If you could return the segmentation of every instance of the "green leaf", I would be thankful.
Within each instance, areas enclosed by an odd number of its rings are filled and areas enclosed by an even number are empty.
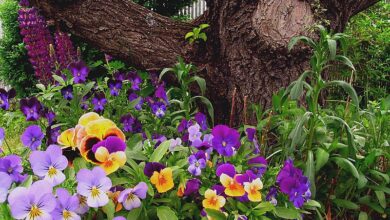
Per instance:
[[[45,85],[41,84],[36,84],[36,87],[41,90],[43,91],[47,90],[46,89]]]
[[[151,156],[149,161],[152,162],[159,162],[163,157],[168,150],[170,145],[170,140],[167,140],[160,144],[154,151]]]
[[[211,209],[205,209],[205,210],[207,214],[207,215],[216,220],[225,220],[227,219],[224,213],[221,212],[217,210]]]
[[[73,162],[73,166],[74,166],[75,173],[79,173],[77,172],[81,169],[87,168],[87,166],[86,162],[84,158],[78,157],[80,158],[75,158]]]
[[[304,136],[303,137],[304,127],[305,123],[309,120],[312,114],[312,112],[305,112],[305,113],[298,121],[295,127],[291,132],[288,137],[290,140],[291,138],[291,143],[290,148],[292,149],[296,147],[302,140]]]
[[[338,166],[347,171],[351,173],[355,178],[359,179],[360,176],[357,169],[352,162],[348,160],[345,158],[338,157],[334,157],[330,159],[335,162]]]
[[[29,175],[26,179],[20,186],[28,188],[29,187],[30,187],[33,181],[33,176],[31,175]]]
[[[315,176],[315,171],[314,158],[313,153],[310,149],[307,154],[307,158],[305,170],[305,176],[307,176],[310,182],[310,190],[314,198],[316,193]]]
[[[310,46],[313,48],[316,47],[316,43],[311,39],[307,37],[303,36],[299,36],[297,37],[293,37],[290,41],[288,45],[288,49],[290,52],[292,48],[300,41],[301,41]]]
[[[308,206],[321,208],[321,204],[318,202],[314,200],[309,200],[304,204]]]
[[[261,202],[260,204],[255,207],[252,211],[252,213],[256,216],[261,216],[270,211],[274,210],[275,208],[275,206],[269,202]]]
[[[188,38],[195,36],[194,35],[194,33],[192,32],[188,32],[185,36],[186,41]]]
[[[194,76],[193,78],[197,83],[201,91],[201,94],[204,95],[206,90],[206,83],[205,79],[202,78],[197,76]]]
[[[296,219],[298,218],[300,214],[299,213],[296,209],[291,208],[279,207],[275,207],[274,214],[275,212],[275,215],[281,218],[286,219]]]
[[[129,103],[128,108],[133,109],[134,109],[137,104],[139,104],[139,103],[141,99],[141,97],[136,98],[138,99],[133,100]]]
[[[351,98],[353,102],[356,107],[359,107],[359,100],[357,94],[355,90],[352,86],[352,85],[344,81],[335,80],[327,83],[326,86],[339,86],[344,89],[344,90]]]
[[[360,189],[366,186],[366,185],[368,181],[365,175],[360,172],[359,172],[358,187]]]
[[[330,55],[330,59],[333,60],[335,59],[337,50],[337,44],[336,40],[332,39],[327,39],[328,46]]]
[[[292,100],[296,100],[300,98],[303,92],[303,89],[304,81],[306,78],[311,72],[312,71],[305,71],[298,79],[294,84],[292,88],[291,89],[290,95]]]
[[[375,191],[375,193],[380,205],[384,208],[386,208],[386,200],[385,195],[383,191]]]
[[[11,220],[13,219],[11,215],[11,213],[8,207],[7,203],[4,203],[0,204],[0,219],[5,220]]]
[[[159,81],[161,81],[161,80],[166,73],[170,72],[174,72],[172,68],[164,68],[160,74],[159,77]]]
[[[61,76],[56,75],[52,75],[53,79],[58,82],[62,85],[66,85],[66,84],[64,80]]]
[[[114,217],[115,209],[115,205],[112,200],[109,200],[108,204],[106,204],[103,208],[102,206],[102,211],[107,215],[107,219],[113,219]]]
[[[208,111],[208,113],[212,121],[212,124],[214,124],[214,109],[212,104],[209,99],[206,98],[202,96],[196,96],[191,99],[193,100],[198,99],[205,104]]]
[[[206,33],[200,33],[199,35],[199,39],[201,39],[205,42],[206,42],[208,38],[207,37]]]
[[[342,119],[336,116],[327,116],[323,118],[327,118],[338,122],[344,126],[346,130],[347,134],[348,142],[349,147],[352,147],[355,152],[357,151],[354,140],[354,136],[351,129],[347,123]]]
[[[365,212],[360,212],[358,218],[358,220],[368,220],[368,214]]]
[[[371,189],[385,192],[386,194],[390,194],[390,188],[389,188],[385,186],[377,186],[369,185],[371,186],[366,186]]]
[[[344,64],[349,67],[353,70],[355,71],[355,67],[354,66],[350,60],[350,59],[342,55],[337,55],[335,56],[335,60],[336,60]]]
[[[355,203],[348,200],[340,199],[334,199],[333,202],[334,203],[339,207],[340,207],[353,210],[358,210],[360,206]]]
[[[328,162],[329,158],[329,153],[322,148],[318,148],[316,152],[316,170],[317,172]]]
[[[159,219],[160,220],[178,220],[178,219],[174,211],[172,211],[169,207],[165,206],[160,206],[158,207],[157,208],[157,215]]]
[[[132,209],[131,212],[130,210],[127,216],[127,220],[138,220],[140,215],[142,211],[142,208],[134,208],[136,209]]]
[[[207,28],[211,26],[208,24],[202,24],[198,26],[200,27],[199,28],[202,30]]]

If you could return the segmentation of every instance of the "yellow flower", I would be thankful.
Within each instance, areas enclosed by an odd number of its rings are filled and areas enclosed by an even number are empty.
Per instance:
[[[224,197],[222,196],[218,196],[216,190],[207,189],[205,193],[205,198],[202,202],[203,207],[206,208],[217,210],[219,210],[224,206],[226,201]]]
[[[225,194],[232,197],[239,197],[244,195],[245,193],[244,187],[233,178],[225,174],[222,174],[220,177],[220,181],[225,188]]]
[[[183,197],[184,196],[185,186],[182,184],[180,184],[177,192],[177,196],[179,197]]]
[[[126,157],[125,152],[121,151],[115,152],[110,154],[108,150],[104,147],[100,147],[96,150],[95,154],[95,158],[100,162],[101,162],[100,167],[105,171],[107,175],[112,173],[119,169],[120,167],[125,165],[126,159]]]
[[[102,140],[104,137],[108,129],[115,127],[116,127],[115,123],[108,119],[98,119],[93,121],[92,121],[87,124],[86,123],[85,129],[87,134],[89,135],[93,135]]]
[[[263,184],[259,177],[256,179],[251,182],[252,183],[246,182],[244,184],[244,188],[245,190],[248,194],[248,199],[253,202],[258,202],[262,201],[262,199],[260,191],[263,187]]]
[[[159,172],[155,171],[154,172],[150,179],[152,184],[154,184],[157,189],[158,193],[162,193],[166,192],[174,187],[173,179],[172,174],[172,169],[170,168],[165,168]]]
[[[59,137],[58,135],[57,141],[59,144],[65,147],[70,147],[75,148],[76,146],[76,132],[74,128],[71,128],[61,133]]]
[[[102,118],[97,113],[93,112],[88,112],[90,113],[87,113],[81,116],[79,120],[78,124],[85,127],[89,122]]]

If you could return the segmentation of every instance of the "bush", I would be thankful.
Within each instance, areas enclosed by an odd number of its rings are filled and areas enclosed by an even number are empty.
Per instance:
[[[196,0],[146,0],[135,0],[133,1],[148,8],[153,10],[158,13],[167,16],[172,16],[176,15],[179,11],[181,9],[186,6],[188,6],[192,3],[196,1]]]

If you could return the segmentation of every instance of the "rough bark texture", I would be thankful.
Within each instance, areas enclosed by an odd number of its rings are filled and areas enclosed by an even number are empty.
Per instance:
[[[287,47],[288,43],[292,36],[312,34],[307,30],[317,22],[318,17],[311,11],[314,0],[206,0],[209,8],[205,14],[191,24],[174,21],[150,11],[128,0],[79,0],[65,6],[58,7],[50,0],[36,0],[34,4],[42,9],[46,16],[55,20],[56,24],[63,24],[72,32],[106,52],[129,62],[136,67],[144,69],[159,69],[173,65],[179,55],[200,67],[200,74],[207,79],[208,87],[208,96],[212,101],[216,110],[216,118],[218,122],[227,122],[231,111],[233,92],[236,88],[234,111],[234,126],[243,121],[244,100],[246,96],[248,102],[269,106],[272,94],[287,85],[303,71],[307,64],[308,50],[303,49],[297,49],[288,54]],[[342,31],[350,17],[373,4],[379,0],[320,0],[321,6],[327,9],[325,15],[331,22],[331,28],[337,31]],[[208,31],[208,43],[192,46],[186,44],[183,36],[199,23],[207,23],[212,26]]]

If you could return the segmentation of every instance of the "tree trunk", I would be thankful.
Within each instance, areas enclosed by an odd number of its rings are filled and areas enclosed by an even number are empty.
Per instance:
[[[176,63],[178,55],[198,66],[201,75],[207,79],[208,96],[214,104],[217,123],[227,123],[233,110],[232,125],[245,122],[244,102],[260,104],[264,107],[270,106],[273,94],[293,81],[305,69],[310,51],[304,48],[296,49],[289,53],[287,49],[288,42],[293,36],[302,35],[310,35],[309,28],[319,21],[319,16],[313,13],[313,8],[318,0],[206,0],[209,8],[207,12],[192,23],[186,23],[175,21],[148,10],[128,0],[85,0],[73,1],[67,5],[56,6],[53,0],[35,0],[34,5],[39,7],[46,17],[53,19],[56,23],[66,27],[69,31],[109,54],[126,61],[138,68],[155,70],[171,66]],[[323,15],[332,22],[330,27],[337,31],[342,31],[350,17],[380,0],[320,0],[321,6],[328,10]],[[212,25],[207,32],[208,42],[192,45],[187,44],[183,36],[199,23],[207,23]]]

